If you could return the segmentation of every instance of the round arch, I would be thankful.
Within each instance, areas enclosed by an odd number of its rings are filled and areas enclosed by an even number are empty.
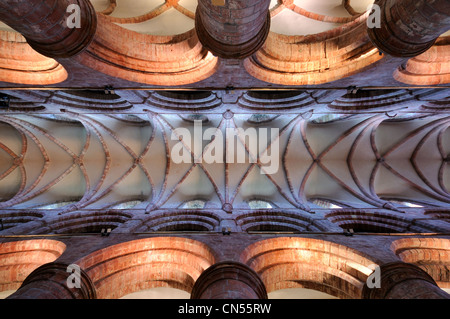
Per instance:
[[[22,35],[16,32],[0,30],[0,44],[2,48],[0,55],[0,81],[17,84],[34,85],[49,85],[63,82],[68,78],[68,74],[65,68],[59,63],[53,59],[44,56],[33,50]],[[14,58],[15,57],[20,57],[20,59]]]
[[[303,288],[316,290],[343,299],[361,299],[363,286],[377,264],[368,257],[357,251],[339,244],[323,240],[308,238],[280,237],[256,242],[245,249],[241,256],[241,261],[256,271],[261,277],[266,287],[268,293],[289,288]]]
[[[32,271],[43,265],[54,261],[60,257],[66,249],[66,245],[63,243],[58,241],[43,239],[38,239],[34,240],[29,240],[1,243],[0,244],[0,292],[7,294],[18,289],[22,283]]]
[[[204,244],[191,239],[175,237],[154,237],[126,242],[102,249],[80,259],[75,263],[84,269],[93,282],[99,299],[117,299],[135,292],[159,287],[163,287],[179,289],[190,293],[196,280],[204,270],[214,264],[215,260],[211,249]]]
[[[404,262],[418,266],[432,277],[440,288],[450,291],[450,239],[442,238],[405,238],[394,241],[391,245],[391,250]]]

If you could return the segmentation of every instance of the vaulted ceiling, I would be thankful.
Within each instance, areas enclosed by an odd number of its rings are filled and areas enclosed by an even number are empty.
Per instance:
[[[427,217],[449,213],[431,210],[449,206],[449,91],[448,87],[450,35],[442,33],[426,52],[410,57],[400,57],[380,52],[367,32],[373,1],[329,0],[260,0],[251,9],[261,26],[263,43],[253,52],[242,43],[233,48],[246,56],[237,56],[216,40],[202,38],[210,23],[218,22],[200,14],[209,5],[219,19],[230,9],[220,1],[204,2],[191,0],[167,1],[91,0],[96,28],[88,27],[92,40],[76,54],[64,53],[64,46],[51,53],[27,38],[33,30],[11,22],[0,26],[0,126],[2,133],[0,148],[0,208],[5,211],[4,228],[10,228],[29,221],[48,220],[49,229],[36,231],[77,231],[59,221],[67,214],[67,221],[80,219],[77,212],[83,211],[85,220],[116,227],[132,220],[144,221],[131,228],[141,231],[171,229],[173,219],[211,231],[228,222],[242,230],[262,229],[265,222],[261,209],[271,208],[273,219],[285,224],[284,230],[333,230],[333,225],[349,229],[353,219],[366,220],[363,209],[385,210],[386,215],[375,216],[372,227],[381,219],[391,224],[389,232],[414,228],[419,231],[429,228],[403,221],[397,214],[412,206],[426,208]],[[227,130],[247,130],[235,137],[235,161],[217,161],[229,154]],[[214,162],[195,162],[206,154],[213,156]],[[177,163],[174,149],[189,161]],[[244,163],[237,162],[236,154],[244,154]],[[266,20],[261,6],[269,7]],[[168,220],[166,214],[168,210],[176,211]],[[244,29],[248,18],[239,20]],[[341,214],[335,215],[332,209],[342,209]],[[245,15],[245,8],[235,14]],[[198,132],[195,123],[203,125]],[[229,36],[231,42],[240,38]],[[313,215],[324,208],[323,214]]]
[[[449,126],[450,118],[445,114],[432,114],[412,115],[411,102],[407,111],[398,102],[389,113],[360,112],[335,115],[319,105],[315,105],[313,114],[308,106],[298,114],[269,113],[254,115],[245,111],[218,113],[213,109],[200,115],[146,111],[117,114],[97,114],[79,110],[69,106],[63,114],[49,114],[51,103],[73,102],[86,98],[66,92],[53,97],[46,104],[46,111],[33,114],[14,114],[0,115],[2,131],[1,154],[3,159],[0,179],[3,202],[0,208],[38,207],[57,202],[77,202],[70,210],[85,208],[108,208],[124,202],[139,200],[141,209],[176,208],[188,201],[202,199],[208,203],[208,208],[221,209],[226,203],[236,208],[248,209],[248,201],[262,199],[271,202],[278,208],[299,208],[309,211],[311,199],[325,199],[355,207],[381,207],[390,199],[401,198],[407,200],[446,204],[450,202],[448,161],[450,134]],[[119,98],[125,106],[131,104]]]
[[[450,33],[448,8],[442,0],[432,1],[439,12],[428,24],[405,26],[401,20],[422,12],[430,13],[431,1],[391,1],[404,43],[392,36],[383,48],[370,31],[373,0],[259,0],[245,1],[207,0],[76,0],[82,10],[81,41],[69,41],[78,31],[47,46],[46,41],[64,28],[65,0],[1,0],[0,5],[0,236],[62,235],[70,239],[74,257],[79,246],[89,252],[92,238],[78,243],[76,235],[93,235],[108,229],[120,236],[195,233],[285,233],[315,236],[347,235],[351,233],[437,233],[443,236],[450,231]],[[129,242],[107,247],[78,261],[89,271],[102,297],[148,298],[153,297],[188,298],[195,278],[214,261],[207,246],[187,243],[189,239],[170,237],[170,241]],[[353,253],[349,247],[314,239],[303,241],[293,235],[291,239],[275,238],[246,247],[241,261],[255,268],[268,286],[271,298],[305,298],[359,297],[371,261]],[[61,242],[39,240],[2,244],[8,255],[0,272],[0,297],[10,295],[36,266],[57,259],[67,247]],[[403,238],[392,243],[390,250],[403,261],[421,266],[443,287],[449,287],[447,240]],[[360,242],[364,250],[389,257],[388,244],[371,238]],[[144,289],[161,285],[161,268],[177,271],[167,281],[186,291],[163,288]],[[236,242],[215,241],[215,249],[234,250],[241,244]],[[130,279],[136,265],[145,269],[145,280]],[[412,55],[410,47],[425,45],[416,34],[423,34],[426,49]],[[112,289],[106,283],[126,287],[124,291]],[[391,43],[401,54],[387,52]],[[187,267],[179,254],[189,256]],[[385,10],[386,1],[375,0]],[[161,263],[154,267],[152,258]]]

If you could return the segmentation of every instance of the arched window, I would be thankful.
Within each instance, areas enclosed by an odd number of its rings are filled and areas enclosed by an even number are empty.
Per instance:
[[[201,121],[202,123],[206,123],[210,120],[209,119],[206,115],[202,114],[192,114],[184,116],[182,115],[180,116],[182,119],[188,122],[192,122],[194,123],[197,121]]]
[[[201,209],[205,207],[206,203],[204,200],[191,200],[193,201],[188,201],[183,204],[181,208],[184,209]]]
[[[113,209],[130,209],[141,203],[143,201],[137,200],[133,200],[135,201],[129,201],[117,204],[111,207]]]
[[[390,202],[399,206],[415,208],[420,208],[424,207],[424,206],[418,203],[416,203],[408,201],[394,200],[390,200]]]
[[[269,122],[279,117],[278,115],[262,114],[253,114],[246,120],[250,123],[255,124],[260,124]]]
[[[333,122],[339,120],[346,119],[353,116],[354,115],[339,114],[335,114],[329,113],[331,114],[325,114],[318,117],[312,120],[311,123],[316,124],[321,124]]]
[[[79,201],[68,201],[64,202],[61,202],[49,204],[44,205],[36,207],[35,207],[36,209],[49,210],[57,209],[73,204],[75,204]]]
[[[267,201],[261,200],[252,200],[248,202],[249,207],[252,209],[269,209],[274,208],[274,205],[271,203]]]
[[[326,200],[320,199],[313,199],[315,200],[311,200],[311,203],[320,207],[320,208],[333,209],[339,209],[344,207],[338,205],[337,204]]]

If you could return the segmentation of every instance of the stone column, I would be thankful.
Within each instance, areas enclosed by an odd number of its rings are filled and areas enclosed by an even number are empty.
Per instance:
[[[196,29],[200,42],[215,55],[227,59],[243,59],[253,54],[264,44],[269,32],[271,19],[269,10],[270,0],[199,0],[196,12]]]
[[[14,294],[10,295],[7,299],[96,299],[96,291],[92,282],[86,273],[80,268],[80,273],[79,288],[74,287],[70,288],[67,281],[74,283],[70,277],[72,273],[67,271],[69,265],[61,263],[48,263],[34,270],[25,280],[20,287]]]
[[[230,261],[224,261],[216,264],[205,270],[197,280],[192,291],[191,299],[267,299],[267,293],[264,284],[258,275],[249,267],[241,263]]]
[[[47,57],[54,58],[66,58],[71,57],[81,52],[89,45],[95,34],[97,23],[97,17],[94,8],[89,0],[2,0],[0,3],[0,20],[5,23],[25,37],[29,45],[36,51]],[[68,6],[72,4],[76,5],[74,8]]]
[[[428,50],[439,36],[450,29],[450,6],[448,0],[378,0],[374,3],[381,7],[381,21],[380,28],[368,28],[368,33],[373,43],[377,47],[384,53],[397,57],[414,57]]]
[[[380,288],[368,288],[367,284],[363,287],[362,299],[450,299],[450,295],[438,287],[433,278],[420,268],[412,264],[401,262],[393,262],[381,266],[380,271],[381,279]]]

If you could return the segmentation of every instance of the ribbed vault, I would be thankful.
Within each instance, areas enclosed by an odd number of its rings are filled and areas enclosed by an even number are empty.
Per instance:
[[[450,136],[449,51],[449,11],[445,0],[426,1],[390,0],[153,0],[1,0],[0,9],[0,105],[0,296],[6,296],[23,284],[12,298],[43,296],[70,298],[118,298],[153,289],[179,289],[186,298],[197,284],[206,289],[205,296],[252,296],[239,288],[252,283],[209,287],[211,273],[240,279],[251,278],[260,297],[294,288],[315,290],[341,299],[385,296],[414,296],[449,297],[440,288],[449,289]],[[66,289],[66,265],[76,263],[83,271],[83,290]],[[386,289],[368,291],[368,279],[378,265],[388,273],[382,275]],[[70,28],[68,4],[79,4],[82,26]],[[378,11],[383,24],[374,28]]]
[[[3,136],[0,155],[3,159],[1,168],[3,232],[26,223],[34,227],[34,233],[74,233],[98,232],[108,228],[116,232],[219,231],[232,220],[233,229],[240,231],[333,231],[347,229],[365,232],[422,232],[445,231],[449,225],[438,225],[420,219],[441,218],[439,214],[423,214],[424,210],[448,207],[448,117],[432,112],[423,112],[423,106],[445,102],[440,91],[379,90],[344,93],[327,103],[318,103],[319,99],[330,100],[331,95],[316,91],[246,92],[235,102],[239,107],[235,113],[223,106],[223,96],[218,92],[199,91],[113,92],[79,90],[75,91],[8,91],[12,103],[29,103],[30,107],[41,106],[46,109],[35,114],[0,114]],[[400,216],[408,210],[415,210],[420,216]],[[269,107],[255,112],[259,103]],[[202,111],[193,112],[194,105],[199,105]]]

